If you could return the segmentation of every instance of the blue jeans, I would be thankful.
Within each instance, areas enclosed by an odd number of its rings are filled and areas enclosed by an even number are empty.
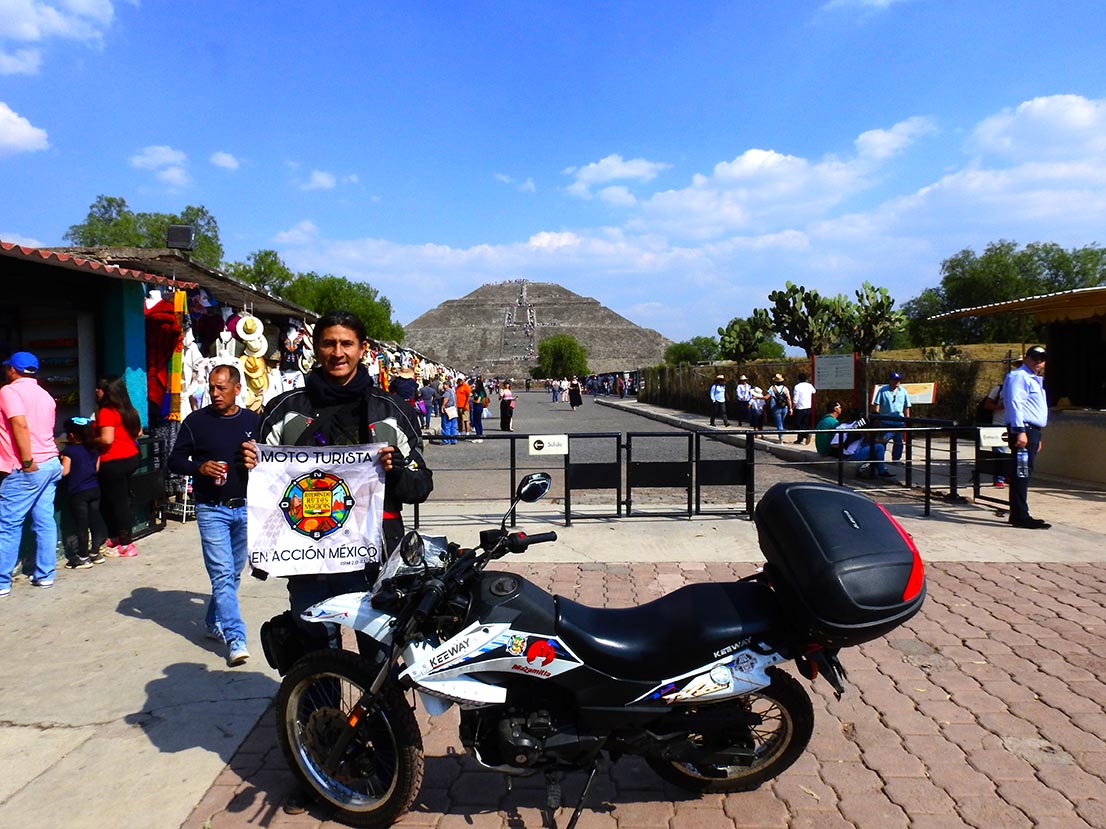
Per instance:
[[[847,457],[848,460],[859,461],[868,461],[873,459],[877,461],[876,466],[877,473],[882,475],[887,471],[884,463],[885,453],[885,446],[881,443],[877,442],[873,444],[865,443],[857,448],[855,452]]]
[[[457,444],[456,439],[448,439],[449,436],[457,436],[458,418],[448,418],[443,414],[441,419],[442,427],[443,444]]]
[[[472,424],[476,434],[479,437],[483,437],[483,429],[482,422],[484,409],[483,405],[479,404],[473,403],[471,409],[471,414]]]
[[[771,409],[772,416],[778,432],[782,433],[784,429],[784,421],[788,413],[788,409],[785,407],[773,407]]]
[[[896,418],[882,418],[881,424],[887,426],[899,426],[900,430],[884,433],[881,439],[884,441],[893,440],[892,461],[900,461],[903,455],[904,447],[904,433],[900,428],[905,424],[903,420]]]
[[[13,471],[0,484],[0,587],[11,587],[12,573],[18,559],[24,521],[30,514],[36,539],[36,561],[33,578],[40,581],[48,581],[54,579],[57,557],[57,526],[54,519],[54,506],[56,486],[61,477],[61,461],[56,457],[40,464],[36,472]]]
[[[206,612],[205,623],[209,629],[219,629],[227,642],[246,642],[246,626],[241,615],[237,592],[248,551],[247,530],[247,510],[245,506],[232,508],[219,505],[196,503],[195,510],[205,564],[212,586],[212,596]]]

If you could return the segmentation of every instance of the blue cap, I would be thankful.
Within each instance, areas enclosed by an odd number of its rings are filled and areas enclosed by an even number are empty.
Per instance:
[[[13,353],[9,359],[3,361],[3,366],[10,366],[20,373],[25,374],[36,374],[39,369],[39,362],[36,356],[28,352],[22,351]]]
[[[900,372],[894,371],[890,375],[890,380],[901,380],[902,376]]]

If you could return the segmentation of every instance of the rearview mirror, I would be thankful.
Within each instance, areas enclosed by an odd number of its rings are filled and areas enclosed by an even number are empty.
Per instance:
[[[404,563],[409,566],[417,566],[423,564],[425,557],[425,545],[422,536],[416,531],[413,530],[406,533],[401,541],[400,548],[400,554]]]
[[[546,495],[551,487],[552,481],[551,476],[547,473],[540,472],[527,475],[520,482],[516,491],[516,499],[524,502],[531,503],[540,499]]]

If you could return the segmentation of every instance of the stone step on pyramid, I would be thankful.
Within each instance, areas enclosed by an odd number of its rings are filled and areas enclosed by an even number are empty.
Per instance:
[[[584,297],[554,283],[513,280],[485,285],[459,299],[447,300],[406,325],[405,344],[440,362],[466,372],[522,380],[536,364],[537,349],[542,340],[555,334],[571,334],[587,349],[589,369],[594,373],[629,371],[662,363],[664,350],[672,342],[654,330],[641,327],[588,297]]]

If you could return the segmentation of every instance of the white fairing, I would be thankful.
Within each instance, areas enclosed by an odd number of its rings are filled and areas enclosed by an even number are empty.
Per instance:
[[[360,592],[339,595],[329,598],[306,609],[301,615],[304,620],[311,622],[330,622],[350,627],[369,636],[382,644],[390,644],[392,640],[392,625],[395,620],[394,616],[374,609],[371,605],[371,592]]]
[[[787,661],[780,654],[773,652],[764,654],[749,650],[743,650],[666,681],[632,702],[660,700],[673,704],[715,702],[744,695],[769,685],[771,680],[766,671],[768,667]]]

